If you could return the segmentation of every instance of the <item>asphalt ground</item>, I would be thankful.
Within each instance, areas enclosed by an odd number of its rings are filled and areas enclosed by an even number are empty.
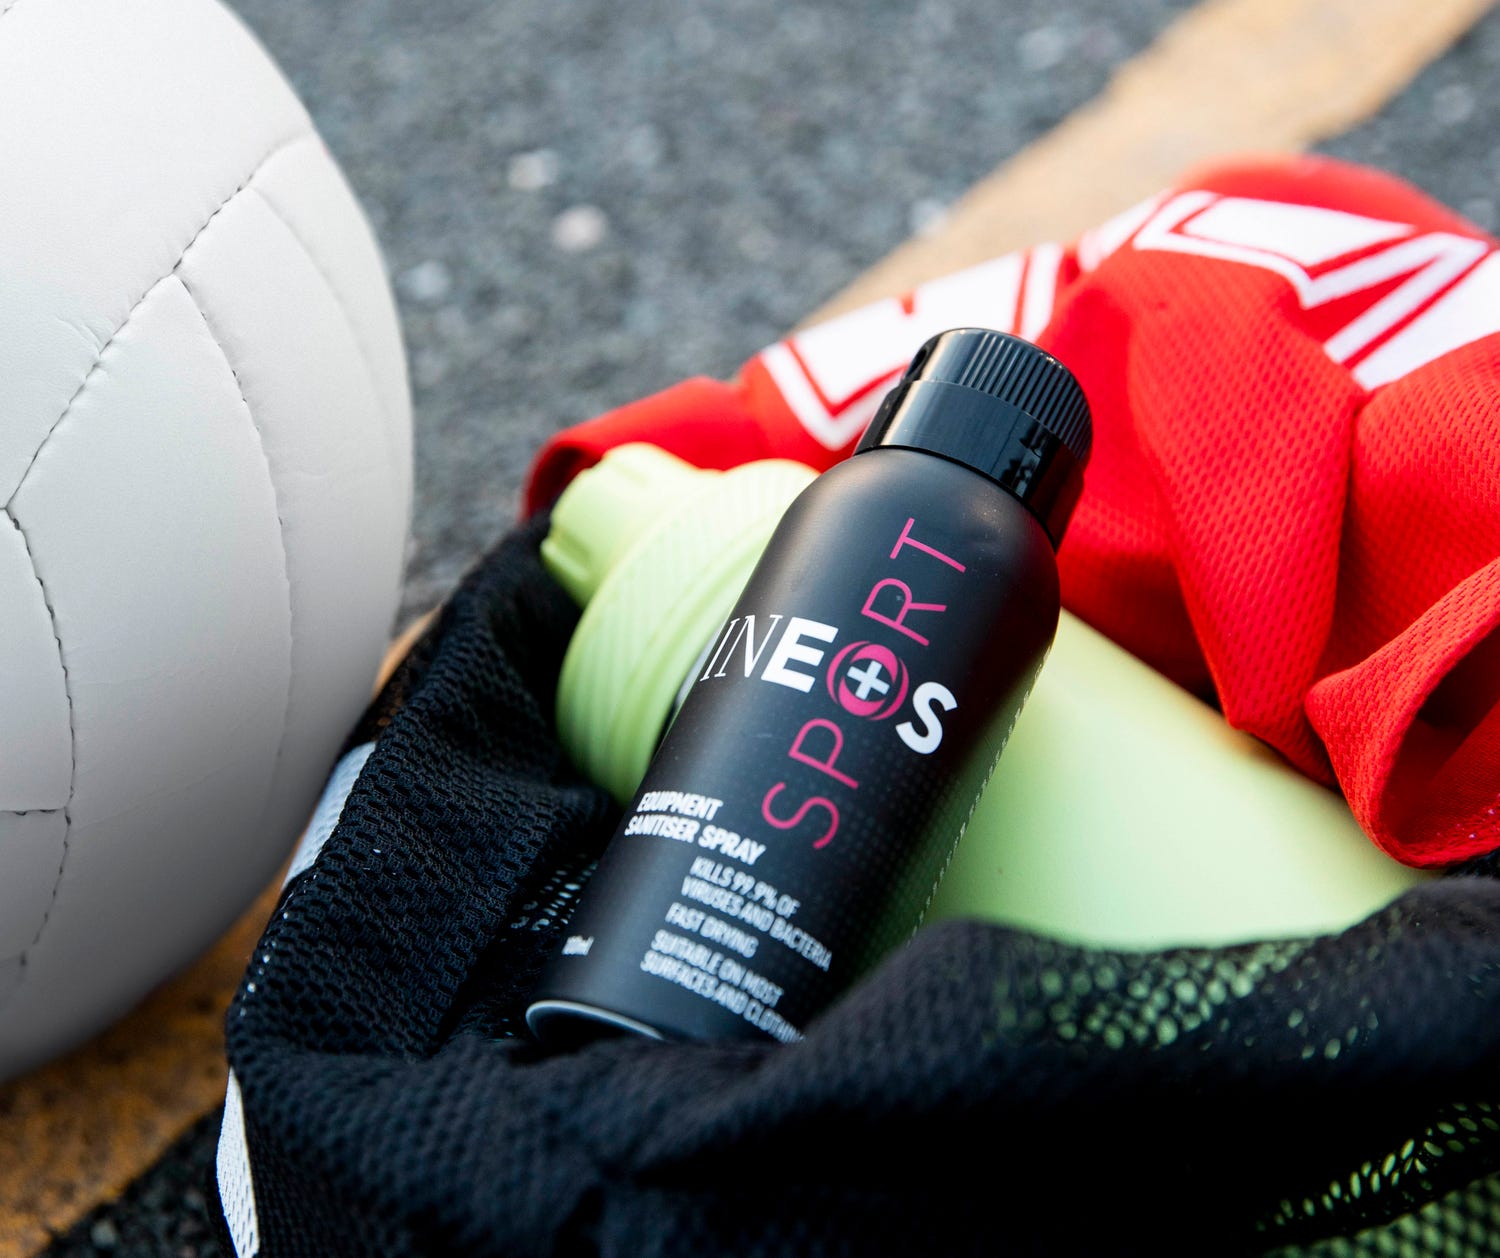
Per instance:
[[[910,0],[810,5],[749,0],[517,1],[349,0],[305,6],[243,0],[235,6],[285,69],[362,200],[388,256],[408,340],[416,418],[416,506],[405,605],[408,616],[432,606],[515,517],[520,479],[539,443],[558,428],[695,374],[727,375],[907,236],[936,224],[944,207],[992,169],[1096,94],[1117,66],[1189,4],[1170,0],[1025,0],[1000,6],[977,0]]]
[[[944,211],[963,191],[1097,94],[1114,71],[1190,4],[1163,0],[1031,0],[999,6],[964,0],[801,6],[746,0],[694,4],[449,0],[322,0],[313,6],[242,0],[236,6],[295,84],[370,215],[394,276],[412,370],[416,418],[416,505],[403,617],[429,609],[514,518],[522,475],[537,445],[556,429],[694,374],[727,375],[909,235],[940,227]],[[1489,15],[1371,120],[1322,147],[1327,152],[1389,168],[1494,230],[1500,217],[1500,100],[1486,90],[1500,61],[1500,15]],[[50,1255],[220,1255],[207,1207],[217,1119],[210,1114],[116,1202],[91,1213],[44,1252]]]

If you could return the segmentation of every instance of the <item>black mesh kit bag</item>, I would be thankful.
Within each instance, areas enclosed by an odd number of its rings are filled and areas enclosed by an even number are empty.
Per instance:
[[[537,1046],[521,1021],[528,993],[618,815],[612,801],[571,769],[553,733],[552,699],[575,609],[540,567],[541,519],[510,536],[468,578],[355,731],[347,797],[313,860],[298,862],[227,1018],[231,1083],[217,1176],[233,1251],[243,1255],[722,1255],[1264,1253],[1443,1255],[1500,1253],[1500,892],[1489,862],[1420,886],[1341,935],[1227,948],[1140,953],[1090,950],[998,926],[955,922],[922,931],[793,1044],[669,1044],[622,1037],[563,1052]]]

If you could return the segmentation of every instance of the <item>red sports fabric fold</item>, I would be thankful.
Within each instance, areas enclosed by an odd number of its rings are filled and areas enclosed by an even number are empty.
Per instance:
[[[1447,864],[1500,847],[1500,322],[1500,261],[1494,240],[1408,185],[1376,171],[1318,158],[1240,160],[1202,171],[1063,248],[1050,244],[1002,257],[794,335],[755,356],[732,384],[695,380],[566,431],[540,452],[529,488],[530,510],[549,502],[572,475],[621,441],[652,440],[701,466],[722,467],[776,454],[826,467],[849,453],[889,381],[928,335],[963,323],[991,326],[1033,338],[1071,366],[1092,402],[1096,439],[1082,499],[1059,555],[1065,605],[1180,684],[1217,701],[1231,723],[1265,740],[1311,777],[1341,786],[1365,830],[1389,853],[1415,866]]]

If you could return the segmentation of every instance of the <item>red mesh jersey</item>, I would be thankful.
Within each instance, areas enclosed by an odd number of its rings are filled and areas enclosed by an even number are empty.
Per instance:
[[[1374,171],[1314,157],[1228,163],[1201,172],[1064,247],[1045,245],[1002,257],[802,332],[759,353],[732,384],[696,379],[559,434],[533,466],[530,507],[550,501],[571,475],[623,440],[651,440],[706,468],[778,454],[824,467],[849,453],[888,384],[925,338],[948,327],[974,323],[1030,336],[1070,365],[1091,400],[1096,438],[1082,498],[1058,557],[1066,606],[1181,685],[1216,699],[1230,723],[1265,740],[1312,777],[1341,786],[1363,827],[1385,851],[1413,865],[1445,864],[1500,847],[1500,633],[1500,481],[1500,264],[1494,240],[1407,185]]]

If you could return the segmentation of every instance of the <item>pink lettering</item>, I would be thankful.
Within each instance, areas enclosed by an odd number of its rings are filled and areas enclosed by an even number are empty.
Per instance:
[[[790,818],[780,818],[772,814],[770,807],[772,799],[786,787],[786,782],[779,782],[768,790],[762,801],[762,816],[770,825],[783,830],[790,830],[802,822],[812,808],[819,807],[826,809],[830,816],[828,827],[822,836],[813,842],[814,849],[821,849],[829,843],[837,831],[839,818],[838,808],[825,797],[813,796],[803,801]]]
[[[943,612],[948,605],[914,602],[911,588],[903,582],[895,578],[884,578],[873,586],[861,610],[862,614],[898,630],[926,647],[930,640],[904,624],[905,618],[911,612],[918,611]],[[874,609],[874,605],[880,592],[887,587],[893,587],[901,591],[902,601],[894,618]]]
[[[832,721],[822,718],[813,718],[806,722],[798,732],[788,752],[789,756],[830,776],[852,789],[857,789],[858,784],[855,779],[835,768],[834,765],[844,746],[844,737],[839,727]],[[828,731],[832,736],[832,746],[826,759],[821,760],[802,749],[809,732],[816,727]]]
[[[966,570],[965,565],[940,551],[911,537],[910,532],[914,524],[914,518],[908,518],[895,546],[890,553],[890,558],[896,558],[903,546],[909,545],[930,555],[961,572]]]

